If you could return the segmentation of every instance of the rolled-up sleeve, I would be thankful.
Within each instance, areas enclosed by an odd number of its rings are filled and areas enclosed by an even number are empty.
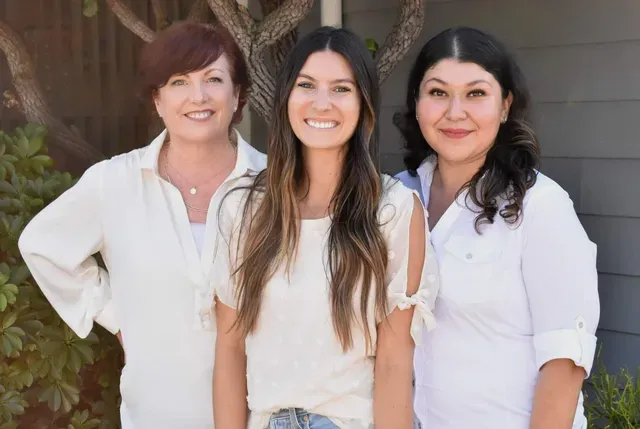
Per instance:
[[[600,309],[597,284],[598,280],[596,265],[596,245],[590,241],[577,216],[571,200],[566,192],[558,187],[545,189],[533,196],[525,205],[523,218],[524,242],[522,265],[524,280],[529,302],[533,325],[533,341],[538,369],[553,359],[570,359],[585,370],[587,378],[592,368],[596,346],[595,334],[599,320]]]
[[[106,160],[89,168],[75,185],[47,206],[28,223],[19,239],[19,249],[33,277],[45,296],[60,316],[78,336],[85,337],[89,334],[95,321],[113,333],[117,333],[119,329],[111,299],[111,292],[108,272],[100,267],[93,255],[101,250],[103,243],[101,196],[102,175]]]

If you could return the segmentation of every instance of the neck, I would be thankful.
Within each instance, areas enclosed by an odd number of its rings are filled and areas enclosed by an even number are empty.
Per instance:
[[[465,163],[449,163],[439,159],[436,170],[434,173],[434,185],[440,188],[445,195],[453,199],[463,186],[470,181],[473,176],[477,173],[484,163],[485,158],[480,159]]]
[[[169,142],[167,155],[174,166],[179,167],[184,167],[197,168],[201,166],[208,169],[215,168],[216,165],[227,162],[230,156],[232,156],[234,149],[228,137],[223,137],[211,140],[202,141],[202,140],[187,141],[178,137],[171,137]]]
[[[314,150],[310,151],[306,151],[303,156],[307,182],[303,194],[305,205],[312,207],[316,207],[320,206],[328,208],[330,202],[337,188],[340,179],[344,157],[341,151],[337,150]]]

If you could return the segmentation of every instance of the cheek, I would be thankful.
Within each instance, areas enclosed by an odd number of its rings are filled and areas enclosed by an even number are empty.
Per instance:
[[[351,129],[355,129],[359,119],[361,110],[361,105],[360,100],[355,98],[346,100],[340,104],[340,109],[343,119],[344,124]]]

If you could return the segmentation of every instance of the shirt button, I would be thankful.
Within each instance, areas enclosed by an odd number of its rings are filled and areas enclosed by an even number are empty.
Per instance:
[[[471,253],[467,253],[466,255],[466,259],[469,260],[470,260],[474,257],[473,256]]]

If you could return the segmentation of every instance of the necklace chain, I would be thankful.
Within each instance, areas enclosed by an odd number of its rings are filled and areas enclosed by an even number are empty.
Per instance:
[[[169,146],[167,141],[167,149],[165,152],[165,160],[164,164],[165,170],[165,175],[168,182],[173,186],[177,188],[171,179],[169,172],[168,150]],[[183,199],[184,203],[187,208],[194,211],[202,213],[208,213],[208,208],[204,209],[200,208],[188,203],[188,202]],[[225,166],[212,177],[208,179],[204,182],[197,186],[203,186],[212,180],[220,174],[228,166]],[[190,188],[189,192],[192,196],[197,194],[197,188],[198,187],[194,186]],[[238,150],[234,147],[234,155],[233,159],[235,159]],[[176,170],[181,177],[184,178],[180,173]]]
[[[197,185],[193,185],[189,187],[189,193],[192,195],[196,195],[198,191],[198,187],[201,187],[207,184],[219,176],[229,165],[224,165],[221,169],[203,182]],[[188,182],[189,181],[185,176],[181,174],[179,170],[170,165],[168,157],[168,153],[170,146],[170,142],[167,142],[167,148],[165,156],[165,169],[167,170],[166,174],[168,175],[168,167],[170,166],[177,174]],[[235,160],[237,152],[237,147],[234,147],[234,152],[232,160]]]

